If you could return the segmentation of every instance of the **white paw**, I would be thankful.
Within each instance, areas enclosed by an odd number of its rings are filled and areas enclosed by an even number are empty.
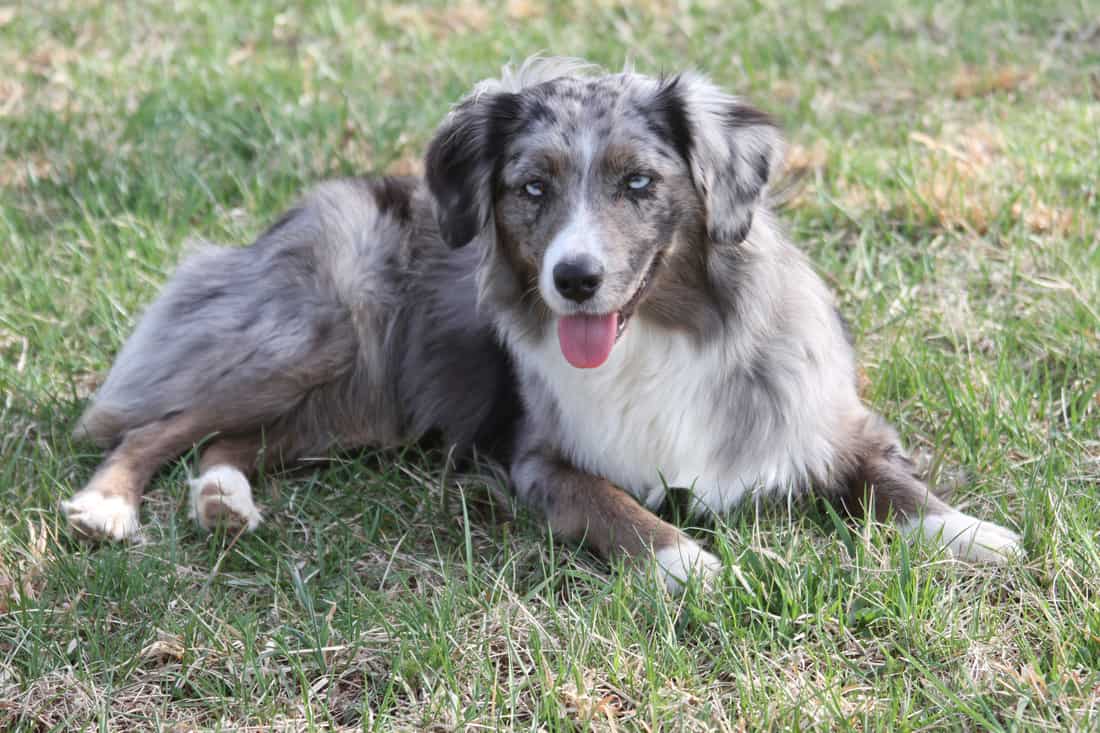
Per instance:
[[[75,530],[86,538],[96,540],[136,540],[140,538],[140,528],[137,508],[124,497],[104,494],[95,489],[87,489],[60,503],[61,511]]]
[[[190,504],[189,517],[197,521],[201,527],[209,531],[220,524],[232,528],[245,528],[249,531],[255,530],[262,521],[261,513],[253,502],[251,488],[247,478],[240,470],[227,465],[220,465],[206,470],[198,479],[189,479],[190,493]]]
[[[933,515],[907,521],[901,525],[902,531],[910,537],[918,533],[947,549],[955,558],[969,562],[1002,564],[1014,559],[1022,559],[1024,554],[1021,538],[1017,533],[995,524],[983,521],[959,511],[953,511],[942,515]]]
[[[695,541],[682,537],[678,544],[658,550],[655,555],[658,576],[664,583],[670,593],[679,594],[690,578],[694,577],[705,585],[721,570],[721,563],[718,558],[702,549]]]

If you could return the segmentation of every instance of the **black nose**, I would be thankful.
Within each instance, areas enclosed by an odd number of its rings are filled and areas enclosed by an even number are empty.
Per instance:
[[[585,255],[580,257],[558,263],[553,270],[553,277],[556,288],[563,297],[579,303],[587,300],[595,294],[601,284],[603,275],[603,267],[595,258]]]

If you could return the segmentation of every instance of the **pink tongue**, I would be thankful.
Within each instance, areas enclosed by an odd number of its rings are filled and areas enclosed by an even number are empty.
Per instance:
[[[577,315],[560,318],[558,325],[558,336],[561,350],[567,361],[576,368],[596,368],[607,360],[615,343],[618,325],[618,312],[601,316]]]

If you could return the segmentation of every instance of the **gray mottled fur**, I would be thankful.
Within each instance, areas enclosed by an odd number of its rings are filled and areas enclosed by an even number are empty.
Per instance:
[[[321,452],[333,446],[394,445],[439,427],[454,444],[471,445],[499,390],[508,388],[507,365],[488,324],[478,317],[473,280],[476,252],[442,247],[424,191],[411,181],[397,188],[397,203],[409,206],[405,216],[381,209],[377,194],[384,181],[350,180],[326,182],[305,198],[248,248],[203,247],[186,258],[137,326],[76,429],[102,446],[116,444],[128,430],[182,412],[200,413],[213,432],[231,433],[261,429],[291,458]]]
[[[663,503],[666,485],[692,488],[698,510],[724,512],[746,496],[790,495],[814,489],[839,498],[847,508],[895,517],[909,531],[956,533],[941,540],[962,558],[999,561],[1019,550],[1017,535],[950,509],[916,478],[894,429],[863,405],[858,395],[854,352],[832,295],[801,252],[790,243],[768,207],[767,186],[783,150],[775,122],[695,73],[656,79],[635,74],[587,75],[570,67],[560,79],[552,62],[538,62],[499,82],[485,82],[452,112],[429,150],[427,174],[450,245],[478,247],[483,254],[478,276],[481,295],[514,359],[527,409],[511,471],[519,496],[563,524],[582,493],[603,491],[598,480],[585,484],[560,466],[612,483],[651,508]],[[621,320],[635,313],[604,364],[588,373],[565,365],[553,333],[554,322],[567,317],[599,316],[618,311]],[[600,264],[600,286],[582,303],[564,297],[548,273],[579,256]],[[601,508],[586,526],[591,531],[628,533],[649,520],[636,515],[626,521],[620,504],[617,517]],[[652,182],[641,199],[625,189],[625,182],[640,170]],[[530,180],[540,192],[534,199],[524,193]],[[923,525],[923,513],[939,519]]]
[[[77,429],[102,445],[120,445],[69,509],[75,522],[117,537],[130,532],[150,466],[205,433],[245,436],[211,448],[206,463],[247,494],[236,474],[218,472],[219,461],[247,473],[259,432],[288,460],[337,446],[394,445],[438,428],[455,445],[515,445],[510,472],[519,498],[540,509],[562,537],[587,540],[603,554],[654,555],[670,578],[691,568],[713,568],[717,560],[648,511],[663,502],[665,485],[692,487],[701,510],[723,512],[744,497],[815,490],[901,520],[908,531],[955,531],[943,544],[971,559],[1000,559],[1019,548],[1017,535],[950,509],[917,479],[892,427],[862,404],[857,393],[854,354],[832,296],[801,253],[789,243],[767,205],[767,185],[782,151],[778,127],[763,114],[693,73],[659,79],[632,73],[600,75],[575,60],[538,59],[479,84],[445,119],[426,154],[426,179],[340,180],[322,184],[248,248],[202,248],[184,261],[130,338]],[[559,352],[553,324],[570,316],[602,318],[615,312],[624,328],[600,369],[573,369]],[[550,271],[579,253],[601,266],[600,287],[583,302],[565,298]],[[121,495],[134,511],[121,516],[106,499]],[[213,484],[198,491],[199,501],[222,490]],[[214,516],[227,508],[203,505]]]

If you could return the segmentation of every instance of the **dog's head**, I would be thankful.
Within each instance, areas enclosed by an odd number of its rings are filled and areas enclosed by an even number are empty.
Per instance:
[[[442,237],[454,248],[481,238],[511,269],[524,290],[537,290],[540,307],[556,318],[562,353],[576,367],[596,367],[605,361],[631,315],[648,297],[669,254],[679,247],[736,247],[748,236],[757,207],[779,153],[779,134],[770,118],[693,73],[657,79],[633,73],[591,76],[574,63],[539,59],[500,79],[482,83],[451,112],[429,147],[426,164],[428,185],[435,199]]]

